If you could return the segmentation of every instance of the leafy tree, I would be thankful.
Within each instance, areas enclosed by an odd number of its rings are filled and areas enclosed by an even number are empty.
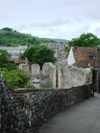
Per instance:
[[[28,73],[26,73],[26,72],[22,70],[16,71],[11,71],[10,69],[10,71],[6,69],[2,68],[4,69],[1,69],[4,76],[6,80],[9,85],[10,86],[14,89],[20,88],[24,88],[27,87],[29,80],[30,79]]]
[[[78,38],[74,38],[70,41],[69,42],[69,47],[73,46],[86,47],[95,47],[100,44],[100,39],[96,37],[96,36],[91,33],[86,33],[88,34],[83,34]]]
[[[8,70],[12,70],[17,69],[16,65],[12,64],[9,63],[9,59],[8,59],[10,55],[6,50],[1,50],[0,48],[0,68],[7,68]]]
[[[22,58],[26,58],[27,57],[31,64],[36,63],[40,64],[41,67],[45,62],[50,62],[54,63],[55,61],[54,52],[55,51],[51,49],[46,46],[42,45],[37,45],[35,46],[34,46],[27,48],[25,52],[23,53]]]
[[[6,27],[1,30],[12,31],[13,31],[13,29],[8,27]]]
[[[0,48],[0,62],[4,63],[8,63],[9,62],[8,57],[9,56],[10,56],[8,52],[5,50],[1,50]]]
[[[10,54],[5,50],[0,49],[0,54],[6,54],[4,55],[10,56]]]

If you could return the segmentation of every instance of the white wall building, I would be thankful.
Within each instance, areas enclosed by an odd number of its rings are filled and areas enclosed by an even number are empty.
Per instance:
[[[0,47],[0,49],[5,50],[10,54],[11,54],[11,58],[17,59],[21,53],[25,53],[24,52],[27,48],[27,46],[19,46],[17,47]]]

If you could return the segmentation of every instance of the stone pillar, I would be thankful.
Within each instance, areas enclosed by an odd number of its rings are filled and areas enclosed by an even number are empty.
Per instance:
[[[33,77],[34,76],[38,76],[40,73],[40,65],[36,63],[34,64],[32,64],[31,69]]]
[[[19,69],[26,71],[29,71],[29,67],[28,64],[20,64],[19,67]]]
[[[56,67],[50,62],[46,63],[45,63],[42,68],[42,74],[40,84],[42,86],[44,86],[48,88],[56,88]]]

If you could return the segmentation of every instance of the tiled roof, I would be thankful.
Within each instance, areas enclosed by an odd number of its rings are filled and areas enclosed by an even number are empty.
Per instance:
[[[18,64],[25,63],[25,60],[18,59],[10,58],[9,57],[9,61],[15,64]]]
[[[88,65],[98,67],[98,52],[97,48],[89,47],[73,47],[73,51],[75,59],[75,64],[72,64],[78,67],[81,67],[86,68],[90,66]]]

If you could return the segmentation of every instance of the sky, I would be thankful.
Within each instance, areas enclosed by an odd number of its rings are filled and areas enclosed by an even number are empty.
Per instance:
[[[98,37],[100,37],[100,0],[0,0],[0,29],[5,28],[3,27],[8,27],[23,33],[27,33],[38,37],[53,38],[64,39],[71,40],[71,39],[79,37],[81,34],[86,33],[92,33]]]

